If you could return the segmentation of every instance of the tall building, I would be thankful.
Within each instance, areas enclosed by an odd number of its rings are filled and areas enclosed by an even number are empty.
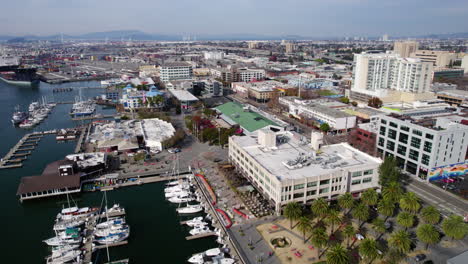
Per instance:
[[[225,54],[224,52],[204,52],[204,59],[207,60],[222,60],[224,58]]]
[[[429,181],[435,180],[444,177],[448,177],[462,175],[468,172],[468,168],[466,160],[467,156],[468,138],[468,126],[461,124],[464,118],[460,116],[449,116],[439,117],[435,119],[418,119],[408,116],[390,115],[392,116],[381,116],[378,126],[377,153],[381,156],[394,156],[402,170],[416,177]]]
[[[425,62],[429,62],[434,64],[432,65],[437,68],[443,68],[447,67],[452,64],[456,59],[457,61],[457,54],[452,52],[445,51],[425,50],[415,50],[417,51],[410,53],[410,57],[418,58]]]
[[[258,42],[254,41],[250,41],[249,43],[248,41],[248,48],[251,49],[257,49],[258,47]]]
[[[465,73],[468,73],[468,55],[465,55],[462,59],[461,68],[463,68]]]
[[[368,53],[354,54],[353,81],[351,89],[351,94],[358,93],[364,96],[381,98],[391,96],[393,91],[415,94],[429,92],[433,68],[432,63],[424,62],[416,58],[402,58],[396,54],[388,53],[366,54]],[[401,98],[395,98],[396,102]],[[365,99],[360,101],[366,101]]]
[[[323,146],[323,134],[316,132],[311,134],[311,143],[307,144],[307,139],[289,131],[276,132],[265,128],[258,131],[258,135],[234,136],[229,138],[229,160],[244,177],[269,201],[275,205],[276,212],[280,213],[282,206],[293,201],[305,204],[319,198],[330,200],[336,199],[339,195],[349,192],[355,196],[359,196],[363,191],[373,188],[379,188],[378,179],[378,168],[381,163],[380,159],[373,157],[358,150],[345,143]]]
[[[192,78],[193,71],[192,70],[192,66],[189,64],[185,62],[173,62],[171,63],[167,63],[161,66],[160,75],[160,77],[161,81],[166,82],[173,80],[188,79]]]
[[[298,46],[294,43],[289,42],[285,44],[286,53],[292,53],[296,51],[297,47]]]
[[[388,34],[384,34],[382,37],[382,41],[389,41],[389,35]]]
[[[406,41],[402,42],[395,42],[394,45],[394,53],[398,54],[401,56],[399,57],[405,58],[410,57],[411,53],[416,52],[418,49],[418,42],[412,41]]]

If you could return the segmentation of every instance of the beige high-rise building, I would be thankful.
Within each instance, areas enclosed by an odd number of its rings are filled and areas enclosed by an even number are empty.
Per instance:
[[[409,57],[419,58],[424,62],[429,62],[433,63],[434,67],[439,68],[444,68],[448,66],[452,63],[457,59],[457,54],[455,53],[450,52],[446,51],[424,50],[415,50],[417,51],[411,53]]]
[[[297,47],[295,43],[286,43],[285,45],[286,53],[291,53],[295,52],[295,51]]]
[[[410,57],[410,54],[417,51],[418,49],[418,42],[412,41],[406,41],[402,42],[395,42],[394,45],[394,51],[395,53],[400,55],[400,57],[405,58]]]
[[[250,41],[249,43],[248,41],[248,48],[251,49],[257,49],[258,47],[258,42],[254,41]]]

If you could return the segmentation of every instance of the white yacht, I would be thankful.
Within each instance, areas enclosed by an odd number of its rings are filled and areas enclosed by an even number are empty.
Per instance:
[[[115,225],[121,225],[125,224],[125,219],[123,218],[110,218],[110,219],[104,222],[97,224],[96,227],[98,229],[105,229]]]
[[[58,231],[67,230],[65,229],[69,228],[77,227],[84,224],[84,221],[82,220],[75,220],[71,221],[57,222],[54,226],[53,230]]]
[[[202,226],[208,225],[208,223],[204,221],[203,222],[203,217],[198,217],[194,218],[190,220],[186,221],[186,225],[191,226],[189,227]]]
[[[196,227],[189,231],[190,235],[194,236],[196,235],[208,233],[213,231],[208,227],[206,226],[199,226],[197,227]]]
[[[176,209],[179,214],[190,214],[197,213],[203,211],[203,207],[202,206],[198,204],[199,205],[190,205],[186,207],[176,208],[178,209]]]
[[[201,264],[205,263],[206,259],[210,259],[217,256],[224,255],[219,248],[213,248],[208,250],[207,250],[204,252],[193,255],[188,261],[190,263]]]
[[[43,240],[43,242],[50,246],[60,246],[73,244],[77,244],[81,243],[82,239],[81,237],[72,238],[68,239],[64,239],[60,237],[56,236],[45,240]]]
[[[104,237],[117,234],[120,233],[129,231],[129,226],[127,225],[115,225],[105,229],[97,229],[94,233],[94,235],[100,237]]]
[[[175,196],[177,197],[172,197],[168,199],[169,202],[174,203],[183,203],[190,202],[195,200],[195,198],[189,197]]]
[[[62,252],[59,256],[53,257],[52,256],[47,259],[47,263],[50,264],[54,264],[65,263],[73,260],[81,256],[82,252],[79,250],[71,250],[73,251]]]
[[[165,194],[165,198],[180,197],[187,197],[191,195],[190,193],[186,191],[180,190],[181,191],[167,192]]]

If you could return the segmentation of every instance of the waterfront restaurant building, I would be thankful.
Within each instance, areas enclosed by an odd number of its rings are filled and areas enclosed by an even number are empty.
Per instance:
[[[357,198],[364,190],[379,188],[378,179],[378,168],[382,161],[352,147],[346,143],[323,146],[323,134],[316,132],[312,134],[310,142],[301,135],[287,131],[275,132],[266,128],[258,131],[257,135],[235,136],[229,138],[229,160],[244,177],[273,205],[278,214],[283,206],[292,201],[307,204],[318,198],[329,200],[336,199],[339,195],[349,192]]]

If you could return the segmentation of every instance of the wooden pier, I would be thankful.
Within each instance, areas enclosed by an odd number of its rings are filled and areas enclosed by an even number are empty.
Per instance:
[[[216,235],[216,232],[207,232],[209,233],[198,234],[200,235],[187,236],[186,239],[187,240],[195,240],[193,239],[203,238]]]
[[[30,133],[24,135],[13,148],[11,148],[9,152],[1,159],[0,164],[0,169],[20,168],[22,165],[21,160],[16,159],[11,157],[17,157],[22,156],[26,158],[31,152],[28,150],[32,150],[36,148],[32,146],[28,148],[28,146],[24,147],[25,144],[29,144],[25,142],[32,138],[34,138],[40,140],[40,138],[37,138],[36,133]],[[24,153],[18,153],[16,152],[21,152],[26,150],[28,154]]]

